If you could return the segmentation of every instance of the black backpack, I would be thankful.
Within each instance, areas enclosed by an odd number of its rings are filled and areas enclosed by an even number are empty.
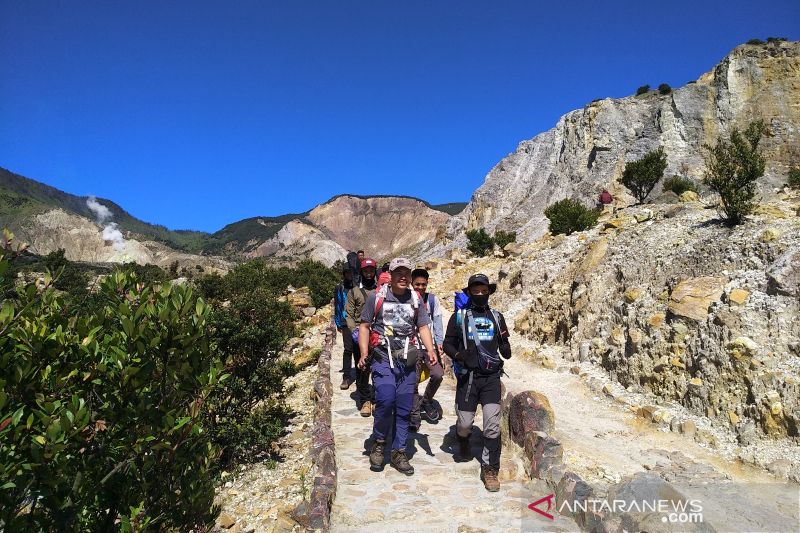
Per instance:
[[[361,273],[360,264],[357,253],[352,251],[347,254],[346,261],[347,259],[347,264],[351,270],[353,275],[353,282],[356,286],[360,283],[361,279]]]

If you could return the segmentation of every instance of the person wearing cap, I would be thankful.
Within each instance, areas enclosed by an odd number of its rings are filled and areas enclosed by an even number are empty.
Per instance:
[[[431,321],[420,295],[410,288],[412,265],[409,260],[401,257],[390,261],[391,282],[368,298],[360,318],[359,342],[360,358],[357,366],[364,369],[369,365],[372,375],[376,401],[372,437],[372,445],[369,456],[370,468],[375,471],[383,470],[387,436],[393,432],[390,465],[402,473],[412,475],[414,471],[405,453],[410,413],[417,382],[416,377],[416,360],[424,356],[430,366],[437,362],[430,326]],[[418,337],[426,349],[424,353],[417,345]]]
[[[359,320],[366,302],[370,296],[374,294],[377,286],[375,277],[377,264],[375,260],[370,258],[365,258],[360,263],[362,279],[359,283],[349,290],[345,307],[347,327],[354,332],[359,330]],[[374,394],[373,389],[370,385],[370,371],[357,366],[356,371],[357,405],[362,417],[369,417],[373,414]]]
[[[483,444],[481,458],[481,478],[487,491],[499,491],[498,473],[500,465],[501,444],[500,440],[501,388],[500,378],[503,366],[503,360],[511,357],[508,329],[503,315],[489,306],[489,298],[496,290],[496,284],[490,282],[485,274],[475,274],[469,278],[467,287],[462,290],[470,297],[470,305],[465,309],[459,310],[450,317],[446,331],[443,345],[445,353],[453,358],[457,381],[456,394],[458,452],[455,457],[456,461],[462,462],[471,460],[469,440],[477,406],[481,405],[483,416]]]
[[[421,296],[431,321],[431,326],[434,343],[434,347],[437,352],[437,363],[430,366],[423,358],[417,361],[417,377],[418,383],[424,366],[428,366],[429,378],[424,394],[420,396],[417,389],[415,392],[412,412],[410,416],[410,429],[415,432],[420,426],[422,412],[428,421],[432,423],[438,422],[440,415],[439,410],[433,402],[433,398],[442,382],[444,373],[441,357],[443,353],[442,345],[444,336],[441,305],[438,299],[434,294],[427,291],[429,275],[427,269],[419,268],[412,271],[411,276],[413,289],[417,291]]]
[[[345,264],[342,270],[342,282],[336,287],[334,297],[334,319],[337,330],[342,335],[343,347],[342,381],[339,389],[347,390],[353,382],[351,374],[353,362],[357,362],[357,356],[354,350],[354,343],[352,335],[352,329],[348,326],[345,307],[348,293],[353,287],[353,272],[349,265]]]

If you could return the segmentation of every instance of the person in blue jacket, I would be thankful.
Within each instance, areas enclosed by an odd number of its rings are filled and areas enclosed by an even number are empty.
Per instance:
[[[353,288],[353,271],[346,263],[342,271],[342,282],[336,287],[334,297],[334,304],[335,308],[334,319],[338,332],[342,334],[344,348],[343,350],[342,381],[339,389],[346,390],[354,381],[351,375],[353,364],[357,362],[354,346],[352,331],[348,326],[346,319],[345,305],[348,291]]]

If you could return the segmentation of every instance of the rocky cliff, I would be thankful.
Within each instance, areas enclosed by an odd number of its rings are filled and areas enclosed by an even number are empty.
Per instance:
[[[195,255],[178,251],[162,243],[143,239],[126,231],[125,238],[120,231],[120,239],[115,241],[104,238],[104,228],[84,217],[58,209],[53,209],[20,221],[15,234],[18,240],[29,244],[29,252],[42,255],[64,248],[66,258],[72,261],[103,263],[108,262],[114,263],[133,262],[141,264],[154,264],[166,269],[176,260],[181,267],[193,268],[197,266],[210,270],[226,271],[231,264],[219,257]]]
[[[682,174],[700,180],[705,169],[702,144],[715,144],[718,136],[728,134],[732,127],[742,128],[753,119],[764,119],[770,131],[761,145],[769,163],[761,184],[761,194],[770,197],[774,187],[783,184],[788,166],[800,161],[800,42],[776,42],[762,45],[742,45],[736,48],[713,69],[694,82],[663,95],[656,91],[620,99],[602,99],[564,115],[552,129],[520,143],[515,152],[500,161],[488,174],[483,185],[475,191],[467,208],[451,222],[447,236],[463,244],[463,230],[476,227],[517,229],[522,239],[533,239],[546,233],[548,223],[542,212],[548,205],[567,197],[577,197],[592,205],[602,187],[607,187],[617,198],[630,200],[616,180],[621,176],[626,162],[638,159],[648,151],[662,146],[668,154],[668,167],[664,175]]]

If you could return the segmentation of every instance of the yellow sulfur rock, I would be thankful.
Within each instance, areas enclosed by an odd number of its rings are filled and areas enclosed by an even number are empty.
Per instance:
[[[730,302],[738,305],[742,305],[746,301],[749,296],[749,291],[742,289],[735,289],[730,293],[729,298]]]

